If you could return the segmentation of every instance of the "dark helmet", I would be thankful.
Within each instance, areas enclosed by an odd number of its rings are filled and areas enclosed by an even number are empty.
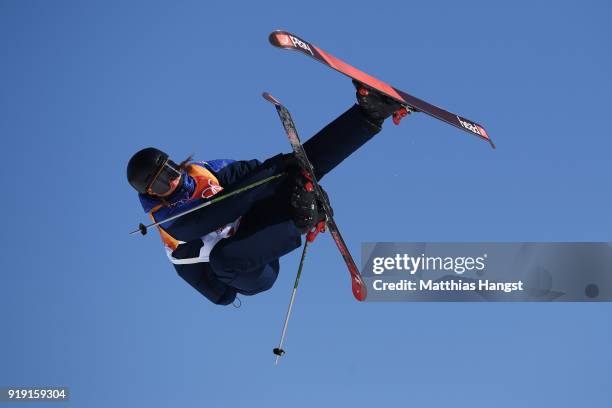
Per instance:
[[[127,167],[127,178],[132,187],[140,193],[147,193],[148,189],[168,159],[168,154],[158,149],[151,147],[140,150],[134,154],[129,161]]]

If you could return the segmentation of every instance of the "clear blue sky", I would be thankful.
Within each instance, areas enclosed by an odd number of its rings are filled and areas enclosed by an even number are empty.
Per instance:
[[[421,114],[413,116],[398,127],[387,124],[384,131],[325,180],[342,230],[357,259],[363,241],[612,241],[611,141],[609,127],[612,61],[610,50],[612,7],[608,1],[422,2],[298,2],[6,1],[0,2],[0,133],[2,140],[3,229],[0,286],[0,385],[68,385],[72,390],[71,406],[223,407],[400,406],[421,407],[612,406],[611,304],[358,304],[350,294],[348,274],[329,236],[319,238],[307,262],[281,367],[274,367],[271,349],[277,342],[299,254],[283,257],[281,275],[272,291],[245,300],[241,309],[211,305],[176,276],[155,235],[137,239],[126,233],[146,218],[125,178],[125,165],[134,150],[157,145],[176,157],[261,159],[289,149],[274,109],[259,96],[268,89],[291,109],[304,140],[354,102],[350,80],[300,55],[273,49],[266,35],[277,27],[292,31],[366,71],[406,91],[485,125],[499,149]]]

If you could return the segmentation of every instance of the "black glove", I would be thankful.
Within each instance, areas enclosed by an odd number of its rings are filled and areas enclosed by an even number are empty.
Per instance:
[[[302,233],[306,233],[321,221],[325,219],[325,213],[320,202],[317,199],[313,184],[308,177],[301,173],[296,176],[290,204],[292,208],[292,218],[295,225]],[[326,196],[328,195],[322,190]]]
[[[390,117],[395,112],[403,106],[388,96],[382,94],[368,86],[353,79],[353,84],[357,90],[356,93],[356,98],[361,109],[370,122],[380,127],[386,118]]]
[[[302,233],[306,232],[319,221],[318,207],[316,201],[316,194],[312,188],[312,184],[303,175],[298,174],[295,179],[292,195],[291,196],[292,218],[295,225]]]

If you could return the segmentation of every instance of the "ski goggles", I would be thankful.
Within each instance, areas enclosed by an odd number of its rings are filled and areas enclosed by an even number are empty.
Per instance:
[[[181,176],[181,172],[180,168],[176,163],[169,159],[166,159],[162,166],[159,169],[151,182],[147,187],[147,193],[151,194],[160,195],[167,193],[170,189],[172,180],[175,180]]]

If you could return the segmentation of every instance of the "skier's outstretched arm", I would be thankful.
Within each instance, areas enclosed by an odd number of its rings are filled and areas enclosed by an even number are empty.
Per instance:
[[[282,179],[278,179],[251,189],[232,197],[228,198],[218,205],[214,204],[179,218],[173,222],[161,224],[163,228],[176,239],[187,242],[201,237],[229,223],[233,222],[251,209],[255,202],[272,196]],[[239,181],[232,184],[223,186],[225,190],[229,192],[270,176],[278,174],[285,170],[286,158],[282,155],[277,155],[267,160],[253,169],[248,176],[238,177]],[[225,179],[231,179],[226,174]]]
[[[255,160],[241,161],[236,161],[227,165],[219,170],[214,172],[221,186],[231,186],[249,176],[262,164],[259,160],[253,159]]]

